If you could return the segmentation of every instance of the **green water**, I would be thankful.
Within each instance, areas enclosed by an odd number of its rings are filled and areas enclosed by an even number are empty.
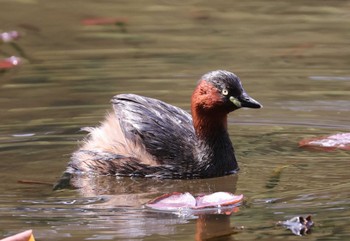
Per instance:
[[[349,131],[350,93],[350,34],[349,1],[185,1],[80,1],[2,0],[0,4],[0,31],[16,30],[24,34],[17,43],[27,56],[21,67],[0,74],[0,238],[30,228],[38,240],[204,240],[211,237],[222,237],[214,240],[301,240],[289,231],[275,225],[278,220],[285,220],[294,216],[311,214],[316,225],[307,240],[346,240],[350,239],[349,218],[350,214],[349,151],[322,152],[298,149],[298,142],[303,138]],[[229,132],[235,147],[241,170],[238,175],[204,180],[160,180],[100,178],[78,180],[82,189],[53,192],[50,185],[31,185],[18,183],[18,180],[37,180],[54,184],[64,170],[71,154],[77,147],[85,134],[79,131],[82,126],[96,126],[110,108],[109,101],[113,95],[121,93],[134,93],[160,99],[189,111],[189,99],[197,80],[203,74],[214,69],[226,69],[239,75],[247,92],[265,106],[260,110],[240,110],[229,115]],[[189,191],[194,194],[204,192],[227,191],[244,194],[247,203],[231,216],[215,216],[185,218],[170,214],[150,212],[142,208],[142,204],[154,197],[171,191]],[[81,21],[88,18],[122,18],[120,25],[84,26]],[[19,54],[13,47],[3,44],[0,48],[0,58]]]

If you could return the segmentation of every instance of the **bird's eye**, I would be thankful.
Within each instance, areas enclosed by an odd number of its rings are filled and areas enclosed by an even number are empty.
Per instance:
[[[222,92],[222,94],[226,96],[227,94],[228,96],[228,90],[227,89],[223,89]]]

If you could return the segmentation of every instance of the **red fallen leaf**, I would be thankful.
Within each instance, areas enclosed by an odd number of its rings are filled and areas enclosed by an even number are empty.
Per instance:
[[[126,24],[127,21],[129,21],[125,18],[121,17],[117,18],[93,18],[83,19],[81,22],[82,24],[86,26],[101,25],[107,25],[122,24]]]
[[[299,147],[327,151],[332,151],[337,149],[344,150],[350,150],[350,133],[339,133],[334,135],[318,137],[306,139],[301,140],[299,143]]]
[[[13,64],[5,60],[0,60],[0,70],[9,69],[13,68],[14,66]]]
[[[21,64],[21,58],[15,56],[11,56],[11,57],[1,60],[0,61],[0,70],[5,70],[13,68]]]

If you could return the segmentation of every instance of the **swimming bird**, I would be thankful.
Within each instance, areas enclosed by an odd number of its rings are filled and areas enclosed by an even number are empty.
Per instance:
[[[218,70],[207,73],[200,78],[191,98],[191,114],[179,108],[156,99],[132,94],[118,94],[111,99],[113,111],[108,114],[103,122],[97,127],[86,129],[89,133],[81,147],[73,153],[65,174],[86,173],[104,175],[129,176],[163,178],[185,179],[218,177],[238,172],[238,167],[233,146],[227,131],[227,117],[229,113],[242,107],[253,108],[262,108],[261,104],[249,96],[243,88],[240,79],[233,73],[222,70]]]

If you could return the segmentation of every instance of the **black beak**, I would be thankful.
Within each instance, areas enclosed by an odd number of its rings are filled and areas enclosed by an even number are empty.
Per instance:
[[[243,94],[237,98],[241,105],[241,107],[254,108],[261,108],[263,107],[260,103],[249,96],[244,92],[245,93],[241,93]]]

